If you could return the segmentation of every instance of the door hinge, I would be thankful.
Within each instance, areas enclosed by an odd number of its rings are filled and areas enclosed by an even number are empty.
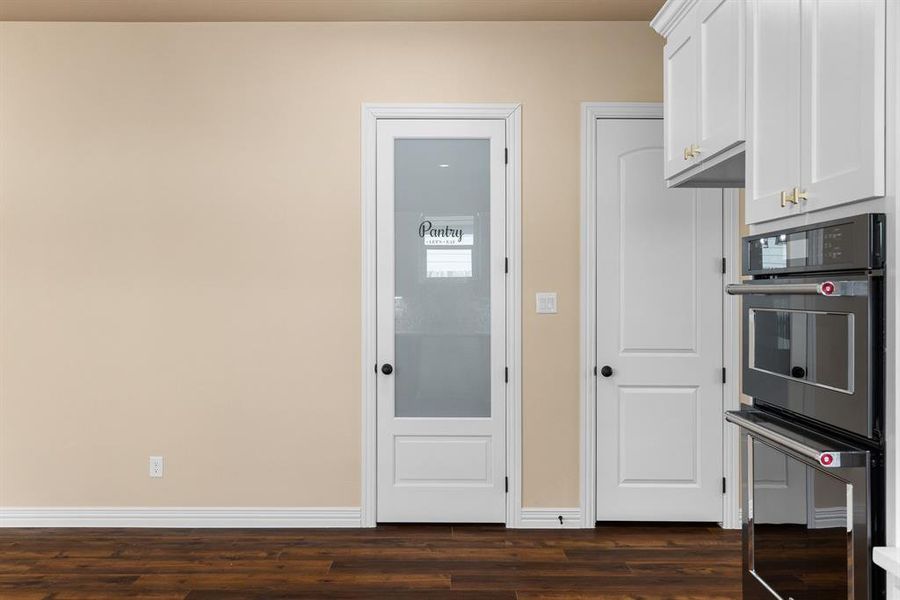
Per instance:
[[[596,377],[598,373],[598,370],[596,364],[593,368],[593,375]],[[376,369],[377,371],[377,368]]]
[[[727,258],[723,257],[722,260],[722,272],[724,275],[727,271]]]
[[[505,493],[508,493],[509,491],[509,481],[508,477],[509,476],[505,477]]]
[[[504,369],[504,373],[505,383],[508,383],[509,381],[509,371],[508,367],[505,367]]]
[[[722,477],[722,493],[724,494],[726,493],[727,485],[727,481],[725,477]]]
[[[504,272],[508,274],[509,272],[509,258],[507,257],[505,257],[505,264],[504,266],[505,270]]]
[[[727,383],[727,370],[724,366],[722,369],[722,382],[723,384]]]
[[[377,362],[374,367],[374,370],[377,375],[378,369],[378,367]]]
[[[505,148],[504,151],[504,164],[508,164],[508,148]]]

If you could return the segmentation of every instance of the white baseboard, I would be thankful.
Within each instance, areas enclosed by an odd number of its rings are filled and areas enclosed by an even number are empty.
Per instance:
[[[838,506],[836,507],[816,507],[814,514],[814,521],[811,525],[815,528],[842,528],[847,526],[847,510],[846,506]]]
[[[847,512],[846,507],[839,506],[837,507],[832,507],[816,508],[813,519],[813,523],[808,524],[816,528],[838,528],[846,526]],[[738,522],[736,527],[728,527],[723,524],[723,528],[742,529],[742,508],[738,510],[737,517]]]
[[[582,514],[580,508],[523,508],[521,512],[520,528],[534,528],[541,529],[582,528]],[[562,516],[562,522],[559,521]]]
[[[742,508],[739,507],[733,515],[734,520],[732,521],[728,520],[728,511],[725,511],[725,515],[726,519],[719,523],[721,528],[727,530],[742,530]]]
[[[14,508],[0,508],[0,527],[163,527],[186,528],[270,528],[361,527],[361,513],[358,507],[317,508],[265,508],[193,507],[186,508],[164,507],[155,508],[139,507],[18,507]]]

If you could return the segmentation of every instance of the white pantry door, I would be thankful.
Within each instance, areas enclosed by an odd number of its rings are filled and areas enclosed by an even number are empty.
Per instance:
[[[378,120],[377,129],[376,195],[377,199],[377,520],[381,522],[505,522],[505,426],[506,422],[505,343],[505,180],[505,120]]]
[[[663,178],[664,156],[662,119],[600,119],[597,128],[597,435],[597,520],[686,521],[722,521],[723,342],[722,190],[667,189]]]

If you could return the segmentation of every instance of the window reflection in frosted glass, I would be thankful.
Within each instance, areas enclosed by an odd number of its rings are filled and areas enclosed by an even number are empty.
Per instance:
[[[396,355],[395,414],[399,417],[490,417],[490,168],[489,139],[397,139],[395,143],[395,348]]]
[[[426,277],[431,278],[466,277],[472,277],[472,250],[467,248],[461,249],[429,249],[426,250]]]

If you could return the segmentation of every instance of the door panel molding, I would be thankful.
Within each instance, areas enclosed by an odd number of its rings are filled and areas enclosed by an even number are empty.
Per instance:
[[[698,235],[701,218],[699,200],[696,194],[689,200],[683,200],[693,205],[689,222],[671,222],[672,227],[691,227],[692,272],[690,281],[685,283],[681,290],[670,288],[666,291],[673,299],[679,294],[688,293],[690,300],[690,319],[685,319],[688,331],[682,332],[685,336],[680,343],[646,345],[632,338],[629,334],[634,332],[650,318],[641,306],[628,306],[625,300],[627,291],[632,284],[642,288],[651,283],[641,278],[634,282],[634,276],[628,277],[628,263],[635,256],[641,259],[641,252],[635,252],[627,235],[628,224],[633,219],[638,222],[649,213],[659,211],[640,203],[626,201],[625,190],[634,182],[628,178],[626,157],[641,153],[664,152],[658,148],[644,148],[619,155],[620,192],[618,197],[619,211],[619,296],[622,309],[618,330],[620,355],[671,356],[694,356],[700,353],[700,333],[698,277],[700,268],[699,243]],[[654,323],[659,330],[666,325],[662,323]]]
[[[685,385],[664,385],[658,386],[636,385],[621,385],[618,390],[615,406],[618,429],[618,450],[617,481],[621,487],[699,487],[700,455],[699,428],[701,424],[699,386]],[[673,425],[670,430],[682,438],[685,433],[690,432],[689,440],[656,438],[650,441],[666,449],[666,459],[664,464],[657,460],[647,461],[646,457],[639,455],[632,459],[626,443],[631,436],[625,435],[627,428],[642,429],[640,425],[645,419],[660,415],[667,407],[666,421]],[[675,402],[682,403],[681,415],[671,415]],[[655,472],[662,466],[668,472],[664,473]],[[684,417],[688,417],[689,421],[684,423]],[[639,435],[636,430],[631,433]]]
[[[596,221],[597,217],[596,192],[597,120],[602,119],[663,119],[663,108],[661,103],[596,103],[586,102],[582,104],[581,201],[581,317],[580,332],[581,361],[580,378],[581,398],[580,473],[581,527],[594,528],[596,520],[596,450],[597,446],[596,407],[596,378],[594,371],[596,364]],[[723,408],[727,410],[738,408],[740,395],[738,371],[737,337],[740,320],[737,301],[723,293],[724,323],[723,357],[729,380],[724,389]],[[723,465],[727,486],[723,499],[723,528],[740,528],[738,489],[738,437],[723,420]],[[735,282],[740,278],[739,245],[738,190],[725,190],[723,213],[723,245],[727,268],[723,283]]]
[[[506,349],[509,378],[506,393],[506,465],[509,487],[506,502],[506,523],[508,527],[522,527],[521,476],[521,174],[521,104],[365,104],[361,106],[361,204],[362,270],[361,289],[362,297],[361,400],[361,485],[360,522],[363,527],[374,527],[376,523],[376,465],[377,447],[376,424],[376,376],[374,368],[377,361],[376,334],[376,127],[378,120],[395,119],[504,119],[506,124],[506,146],[508,150],[508,162],[506,170],[506,252],[510,262],[506,288]]]

